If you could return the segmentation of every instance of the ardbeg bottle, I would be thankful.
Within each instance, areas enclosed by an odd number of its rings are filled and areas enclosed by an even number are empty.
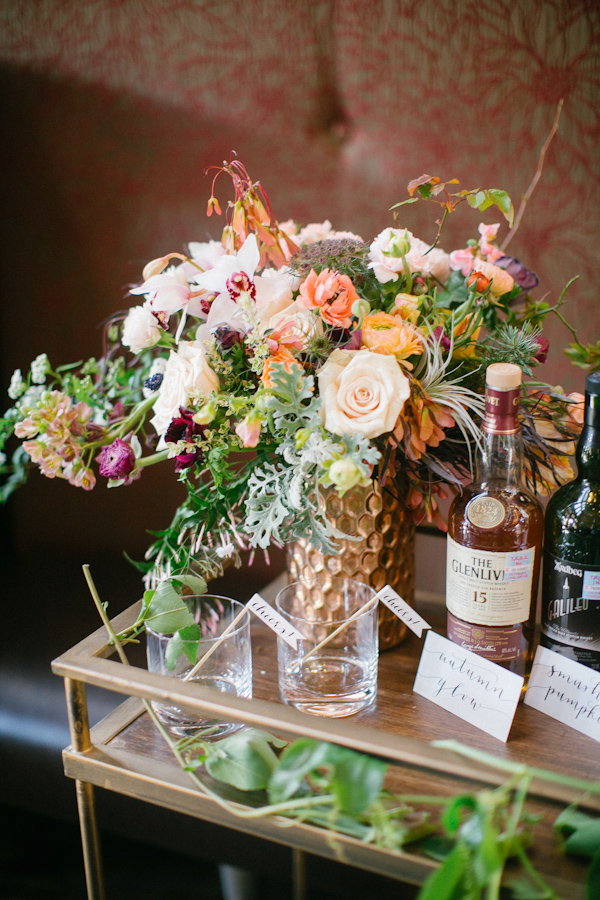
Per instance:
[[[525,677],[528,673],[532,657],[543,530],[543,514],[539,501],[523,487],[523,446],[518,418],[522,373],[518,366],[510,364],[493,364],[486,371],[485,417],[482,426],[482,445],[478,454],[475,481],[454,498],[449,511],[448,524],[446,595],[448,639]]]
[[[600,371],[587,376],[585,390],[584,426],[576,449],[577,477],[573,481],[559,488],[549,501],[546,513],[541,628],[541,642],[543,646],[600,671]]]

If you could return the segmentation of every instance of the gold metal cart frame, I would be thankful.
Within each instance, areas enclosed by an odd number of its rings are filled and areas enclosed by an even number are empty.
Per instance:
[[[373,708],[346,720],[319,719],[289,708],[278,701],[274,634],[257,621],[252,624],[255,699],[242,699],[108,659],[113,652],[103,626],[52,663],[54,674],[64,677],[72,745],[63,751],[65,774],[75,780],[89,900],[105,900],[99,838],[94,805],[94,787],[100,787],[293,848],[295,900],[306,897],[303,853],[308,852],[413,884],[422,884],[436,864],[419,853],[385,851],[339,834],[333,845],[329,832],[307,824],[279,825],[277,818],[240,819],[196,790],[147,716],[139,697],[176,704],[191,711],[223,716],[293,739],[302,736],[340,744],[393,762],[391,789],[407,793],[452,794],[504,782],[505,773],[431,746],[429,741],[451,737],[503,758],[600,782],[600,755],[596,742],[521,704],[517,712],[511,735],[506,746],[411,692],[422,644],[414,635],[404,644],[380,657],[378,698]],[[535,831],[532,861],[564,900],[583,900],[586,862],[559,854],[552,828],[553,820],[566,805],[580,798],[571,789],[534,778],[528,807],[542,817]],[[89,726],[85,684],[95,685],[125,695],[129,698],[91,730]],[[435,628],[443,608],[417,596],[419,610]],[[139,602],[112,620],[116,632],[128,627],[137,617]],[[586,808],[600,811],[599,796],[585,799]]]

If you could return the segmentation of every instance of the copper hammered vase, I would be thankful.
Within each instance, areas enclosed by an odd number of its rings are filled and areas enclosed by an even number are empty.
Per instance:
[[[336,554],[324,555],[303,539],[290,543],[287,547],[287,565],[290,582],[301,580],[309,582],[322,573],[329,573],[333,576],[341,575],[369,584],[377,591],[389,583],[409,605],[414,603],[415,535],[414,525],[409,513],[395,497],[375,483],[366,488],[356,487],[350,490],[341,498],[332,488],[324,492],[328,517],[339,530],[350,535],[359,536],[360,540],[338,540],[339,550]],[[399,644],[406,636],[406,626],[381,603],[379,613],[379,636],[380,650],[389,649]],[[322,608],[332,595],[314,587],[307,591],[306,604]],[[332,608],[332,619],[336,612]]]

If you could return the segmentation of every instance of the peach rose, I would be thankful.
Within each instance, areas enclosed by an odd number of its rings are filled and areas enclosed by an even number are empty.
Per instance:
[[[352,306],[359,297],[350,278],[325,268],[318,276],[313,269],[300,286],[299,304],[307,308],[318,308],[324,321],[333,326],[349,328],[352,320],[351,315]]]
[[[367,349],[356,351],[334,350],[317,374],[322,405],[321,413],[326,431],[338,435],[359,433],[370,439],[392,431],[410,393],[409,381],[394,356],[374,353]]]
[[[423,340],[411,325],[403,323],[400,317],[391,315],[382,312],[378,312],[365,317],[362,327],[362,345],[376,353],[393,355],[398,359],[405,359],[414,354],[423,354]]]

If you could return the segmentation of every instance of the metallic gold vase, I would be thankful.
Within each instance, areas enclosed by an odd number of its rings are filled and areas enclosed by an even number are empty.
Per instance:
[[[409,605],[414,603],[415,537],[414,524],[409,514],[399,501],[376,483],[366,488],[356,487],[348,491],[341,499],[333,488],[324,492],[328,516],[339,530],[349,535],[358,536],[361,540],[339,540],[339,550],[335,554],[325,555],[316,550],[304,539],[289,544],[287,548],[287,563],[290,582],[299,580],[312,581],[316,575],[323,573],[355,579],[370,584],[377,591],[389,583]],[[379,617],[379,639],[381,651],[396,646],[405,638],[406,626],[381,603]],[[307,594],[307,603],[320,608],[330,599],[323,591],[313,588]]]

